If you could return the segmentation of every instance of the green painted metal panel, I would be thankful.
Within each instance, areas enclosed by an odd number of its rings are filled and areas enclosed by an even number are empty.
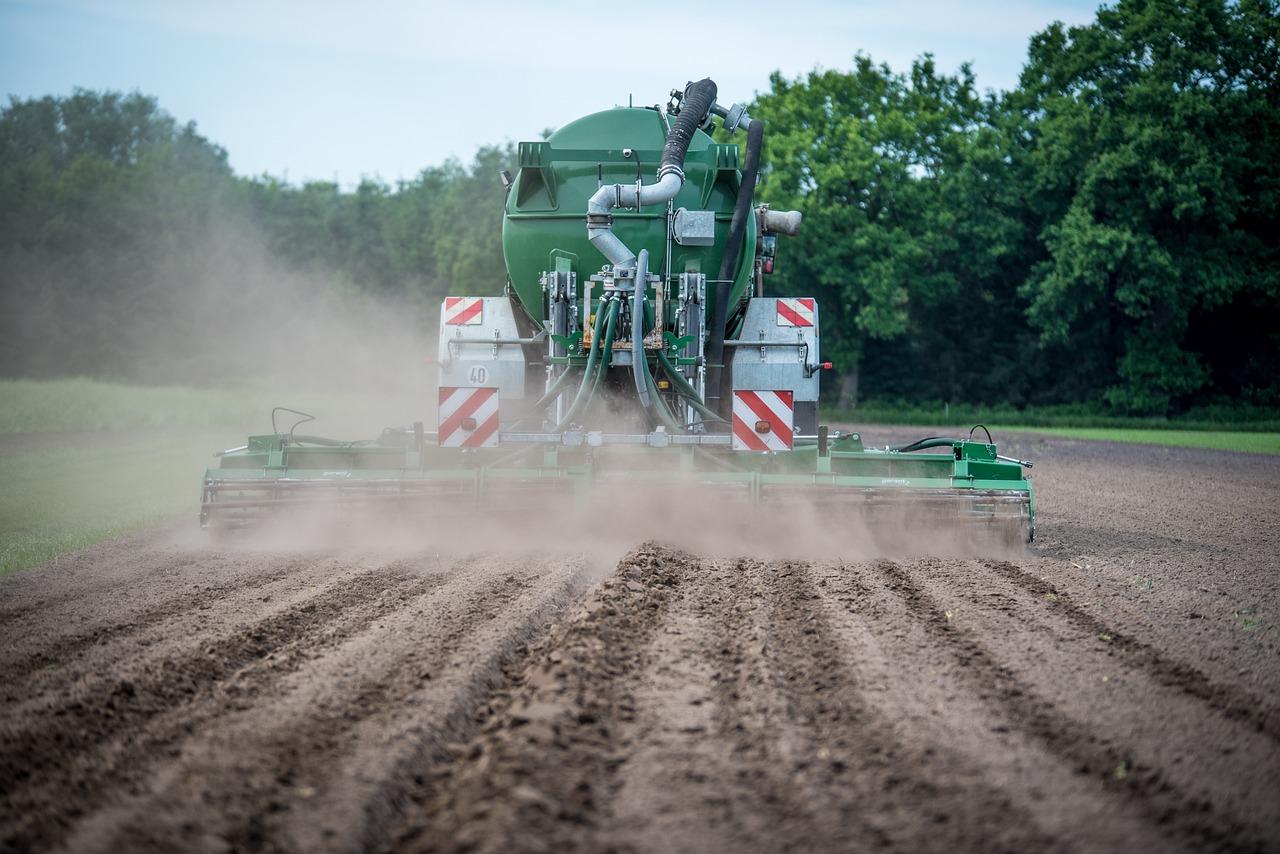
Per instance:
[[[653,108],[617,108],[587,115],[559,129],[544,141],[519,144],[519,171],[507,197],[503,227],[503,251],[512,285],[518,298],[536,318],[546,317],[540,274],[557,266],[551,256],[568,257],[582,284],[607,261],[586,238],[586,202],[602,183],[653,183],[667,133],[663,115]],[[672,246],[671,270],[674,275],[694,268],[714,274],[719,270],[740,179],[738,146],[716,143],[700,130],[693,137],[685,163],[686,182],[674,201],[675,207],[716,211],[716,242],[711,247]],[[614,232],[634,251],[650,250],[652,271],[663,271],[666,260],[667,230],[665,205],[634,211],[614,210]],[[736,272],[732,300],[736,301],[746,290],[755,253],[755,227],[753,211]]]

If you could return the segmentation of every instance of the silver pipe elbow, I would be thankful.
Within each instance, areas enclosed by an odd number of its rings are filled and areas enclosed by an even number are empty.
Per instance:
[[[589,198],[587,206],[589,241],[616,267],[633,267],[637,256],[613,233],[611,212],[615,207],[638,208],[647,205],[664,204],[674,198],[682,186],[684,179],[683,173],[675,168],[664,172],[654,184],[640,186],[621,184],[603,185]]]

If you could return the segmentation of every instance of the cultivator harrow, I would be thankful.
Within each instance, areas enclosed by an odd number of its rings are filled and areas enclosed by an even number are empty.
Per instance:
[[[602,500],[645,492],[656,500],[710,502],[729,514],[748,508],[767,513],[779,507],[810,509],[834,526],[851,513],[871,519],[904,511],[976,523],[1029,540],[1035,533],[1031,486],[1021,473],[1027,463],[1000,458],[993,443],[961,439],[938,441],[933,452],[864,448],[859,433],[830,434],[800,443],[789,452],[732,452],[722,436],[706,435],[703,442],[686,442],[660,431],[645,435],[567,433],[557,437],[515,434],[515,444],[528,450],[513,461],[511,444],[501,436],[497,448],[458,451],[440,448],[437,433],[406,431],[388,433],[376,444],[311,444],[309,439],[281,433],[251,437],[248,446],[223,454],[219,466],[206,471],[200,522],[207,528],[227,530],[252,524],[269,515],[317,506],[357,506],[376,515],[413,519],[425,525],[458,516],[507,510],[532,512],[554,506],[588,512]]]

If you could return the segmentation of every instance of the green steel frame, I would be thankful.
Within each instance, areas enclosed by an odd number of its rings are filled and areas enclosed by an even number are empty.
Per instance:
[[[1034,536],[1034,493],[1020,463],[999,459],[995,444],[955,440],[945,452],[933,453],[865,449],[856,433],[834,440],[823,454],[816,443],[777,453],[734,452],[726,447],[615,445],[566,447],[546,443],[473,450],[446,449],[398,432],[387,444],[341,443],[317,444],[285,434],[252,435],[246,447],[222,454],[219,465],[205,471],[201,518],[203,527],[233,525],[263,508],[318,500],[397,500],[438,497],[479,504],[492,495],[546,490],[588,503],[598,488],[613,492],[619,481],[659,485],[690,483],[721,489],[753,505],[766,505],[804,494],[807,500],[843,500],[869,505],[936,502],[982,520],[1017,524],[1028,541]]]

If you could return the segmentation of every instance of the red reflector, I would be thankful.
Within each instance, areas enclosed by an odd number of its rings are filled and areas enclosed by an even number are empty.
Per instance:
[[[831,370],[833,366],[832,362],[828,361],[822,363],[821,366],[823,370]]]
[[[774,259],[764,259],[763,269],[764,273],[769,274],[773,273],[774,267]]]
[[[466,417],[461,420],[460,425],[461,428],[468,431],[474,431],[477,426],[477,420],[473,417]]]
[[[771,432],[771,426],[769,422],[765,420],[758,420],[755,424],[755,431],[761,434],[765,434]]]

